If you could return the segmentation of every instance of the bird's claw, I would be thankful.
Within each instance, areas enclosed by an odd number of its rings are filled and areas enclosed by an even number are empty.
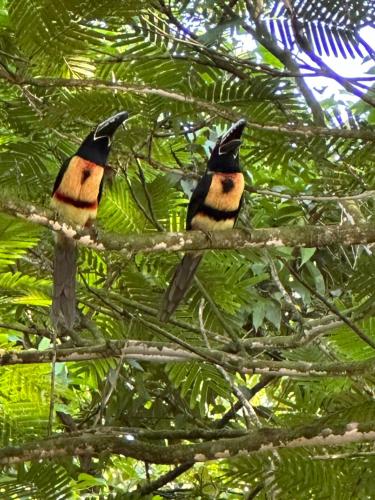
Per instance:
[[[210,242],[211,244],[212,242],[212,232],[203,230],[201,228],[201,230],[205,235]]]
[[[250,236],[254,235],[253,234],[253,228],[251,227],[247,227],[242,225],[238,228],[240,229],[244,231],[244,232]]]
[[[99,233],[97,228],[91,219],[86,223],[85,228],[85,230],[92,240],[96,241],[98,238]]]

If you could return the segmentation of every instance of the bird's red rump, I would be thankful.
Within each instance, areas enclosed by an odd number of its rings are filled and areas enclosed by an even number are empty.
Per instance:
[[[65,195],[58,191],[56,191],[53,196],[57,199],[62,202],[73,206],[77,208],[88,209],[93,209],[97,208],[98,204],[97,200],[93,202],[89,202],[82,200],[78,200]]]
[[[95,163],[90,161],[83,158],[78,157],[79,159],[79,163],[80,167],[87,169],[98,167],[98,166],[100,166]]]

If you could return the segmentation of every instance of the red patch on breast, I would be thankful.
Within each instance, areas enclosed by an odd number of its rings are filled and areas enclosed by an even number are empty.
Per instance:
[[[243,174],[240,172],[228,172],[230,173],[218,172],[220,173],[215,172],[214,176],[215,175],[219,177],[225,179],[229,179],[227,178],[234,180],[239,177],[242,177]]]
[[[89,169],[97,167],[104,168],[95,163],[88,160],[84,159],[80,157],[78,157],[79,159],[79,163],[80,167],[87,169]]]
[[[81,200],[72,198],[58,191],[56,191],[53,196],[58,200],[62,202],[73,206],[77,208],[88,209],[93,209],[97,208],[98,204],[98,201],[90,202],[85,201]]]

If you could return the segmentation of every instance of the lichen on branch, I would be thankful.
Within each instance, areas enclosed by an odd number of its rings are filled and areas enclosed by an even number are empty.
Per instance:
[[[190,444],[172,444],[164,446],[152,442],[152,435],[149,440],[141,438],[148,432],[139,432],[120,428],[115,430],[103,428],[96,429],[92,432],[86,430],[66,435],[58,435],[52,438],[26,443],[21,447],[5,447],[0,450],[0,465],[10,465],[32,460],[49,459],[57,459],[68,456],[82,456],[88,454],[96,456],[106,454],[117,454],[152,463],[161,464],[177,464],[189,461],[193,462],[203,462],[260,452],[267,452],[282,448],[295,448],[321,446],[327,447],[355,443],[375,441],[375,421],[365,423],[351,422],[328,427],[319,421],[303,427],[281,428],[265,427],[247,432],[243,435],[209,440]],[[174,430],[164,433],[164,439],[177,439]],[[188,431],[185,438],[193,440],[192,433]]]
[[[238,229],[215,232],[209,235],[199,231],[194,231],[171,233],[162,233],[158,232],[143,234],[129,234],[125,235],[102,232],[97,238],[85,230],[70,227],[66,223],[56,220],[54,213],[50,210],[43,208],[38,208],[32,204],[22,203],[8,199],[0,199],[0,211],[11,215],[48,228],[56,232],[62,232],[68,237],[75,239],[78,244],[101,251],[108,250],[116,251],[128,257],[140,252],[147,253],[173,252],[184,251],[218,249],[224,250],[279,247],[287,246],[296,247],[324,247],[337,244],[344,246],[375,243],[375,224],[369,223],[355,225],[305,226],[285,226],[274,228],[248,229]]]

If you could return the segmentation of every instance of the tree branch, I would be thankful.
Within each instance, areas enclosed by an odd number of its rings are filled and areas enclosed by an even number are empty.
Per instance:
[[[277,361],[246,358],[242,355],[238,356],[218,350],[198,347],[194,348],[194,352],[190,349],[170,344],[132,340],[118,340],[96,345],[70,348],[60,348],[56,351],[56,362],[70,362],[97,359],[110,358],[136,359],[140,361],[157,362],[184,362],[199,359],[203,361],[224,366],[232,372],[295,377],[315,377],[357,375],[375,373],[375,357],[361,361],[320,363],[315,362],[295,361]],[[20,364],[51,363],[55,354],[53,348],[42,351],[31,350],[17,351],[1,351],[0,356],[0,366]]]
[[[243,436],[219,439],[192,444],[175,444],[167,446],[156,445],[148,441],[142,441],[129,434],[109,432],[102,432],[90,433],[86,431],[74,436],[65,435],[49,439],[26,443],[22,446],[7,447],[0,449],[0,464],[7,465],[22,463],[29,460],[52,459],[70,456],[81,456],[89,453],[97,456],[103,454],[119,454],[139,460],[160,464],[177,464],[183,462],[202,462],[232,457],[249,453],[271,451],[282,448],[292,448],[324,446],[337,446],[355,443],[375,441],[375,421],[364,423],[351,422],[326,428],[321,421],[308,426],[287,429],[281,428],[264,428],[247,433]]]
[[[199,65],[212,67],[227,70],[227,68],[222,68],[216,63],[209,59],[208,57],[200,58],[194,55],[171,53],[166,54],[155,54],[149,55],[132,53],[124,54],[110,55],[106,54],[107,58],[96,60],[95,63],[99,65],[138,61],[146,62],[148,61],[163,60],[168,61],[173,60],[190,62]],[[244,67],[250,69],[255,73],[263,73],[276,78],[314,78],[327,76],[323,71],[311,68],[306,73],[280,70],[266,64],[255,62],[249,60],[236,57],[231,54],[221,54],[215,50],[216,55],[224,57],[226,61],[230,61],[235,65]],[[356,82],[364,81],[375,82],[375,76],[346,77],[344,75],[345,80]],[[194,48],[194,46],[189,45],[190,48]],[[185,41],[181,39],[182,44]],[[250,73],[248,76],[250,79]]]
[[[177,466],[172,470],[160,476],[156,479],[148,484],[142,486],[136,491],[141,495],[145,495],[157,490],[175,479],[194,466],[194,461],[187,461]],[[221,419],[216,422],[214,426],[217,429],[221,429],[226,426],[229,421],[234,418],[237,412],[241,409],[242,405],[241,401],[237,401],[228,412],[223,415]],[[249,389],[247,391],[246,396],[248,401],[249,401],[270,382],[275,378],[272,376],[265,375],[260,378],[259,382]]]
[[[365,200],[369,198],[375,198],[375,190],[366,190],[360,193],[353,194],[349,194],[341,196],[333,194],[328,194],[321,196],[317,195],[299,194],[290,194],[248,185],[244,187],[247,192],[252,193],[279,198],[300,201],[333,202],[342,203],[343,201],[360,200]],[[172,173],[180,176],[184,178],[200,179],[200,174],[192,171],[192,165],[186,165],[186,169],[178,169],[170,167],[148,157],[144,154],[138,151],[133,153],[134,157],[146,162],[151,166],[156,169],[166,173]],[[168,135],[172,135],[172,133],[168,133]],[[155,134],[156,137],[159,134]]]
[[[271,247],[282,247],[286,246],[301,247],[324,247],[337,244],[348,246],[352,245],[367,244],[375,242],[375,224],[369,223],[354,226],[350,225],[330,226],[284,226],[277,228],[270,228],[246,230],[239,229],[214,232],[209,236],[199,231],[190,231],[175,233],[155,233],[122,235],[118,234],[101,233],[99,238],[95,239],[85,230],[74,228],[64,223],[56,220],[51,210],[37,208],[33,205],[0,198],[0,211],[59,232],[75,240],[79,244],[99,251],[110,250],[116,251],[124,255],[128,258],[139,252],[150,253],[219,249],[226,250]]]
[[[356,200],[364,200],[370,198],[375,198],[375,190],[367,190],[361,193],[343,196],[329,195],[320,196],[299,194],[301,195],[293,195],[274,191],[265,189],[257,188],[251,186],[247,188],[247,192],[254,193],[286,199],[301,201],[305,200],[307,201],[326,202],[330,202],[334,201],[339,203],[343,201]]]
[[[143,95],[155,95],[180,102],[191,104],[201,109],[214,114],[231,121],[235,121],[244,116],[232,111],[232,109],[192,96],[181,94],[177,92],[149,86],[121,81],[111,81],[95,79],[73,79],[51,78],[31,78],[25,79],[18,76],[13,79],[0,72],[0,77],[15,85],[21,86],[30,85],[38,87],[53,88],[87,88],[104,89],[116,91],[130,92]],[[375,133],[371,130],[343,129],[331,129],[323,127],[316,127],[298,124],[293,125],[279,124],[265,124],[254,122],[250,118],[247,122],[247,127],[251,129],[280,133],[305,137],[313,137],[317,136],[328,137],[336,137],[360,139],[367,141],[374,141],[375,137]]]

